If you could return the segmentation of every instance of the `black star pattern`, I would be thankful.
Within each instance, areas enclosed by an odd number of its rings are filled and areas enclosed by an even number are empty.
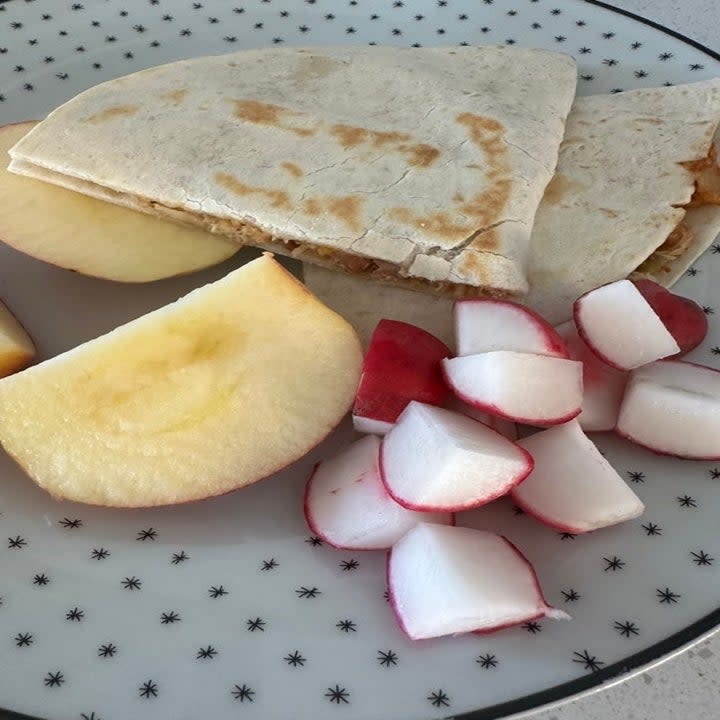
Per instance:
[[[157,537],[158,533],[154,528],[150,527],[137,533],[136,540],[139,541],[144,542],[148,540],[154,541]]]
[[[490,32],[491,28],[487,27],[488,26],[484,26],[480,28],[480,29],[482,33],[486,33]]]
[[[564,36],[560,35],[554,37],[555,41],[561,43],[566,41],[564,40],[568,39]]]
[[[661,61],[666,61],[672,58],[673,57],[673,53],[669,52],[664,52],[658,55],[658,59]]]
[[[42,61],[46,64],[50,64],[54,62],[55,61],[54,57],[50,56],[45,56]],[[79,523],[77,524],[72,524],[69,526],[64,526],[66,527],[79,528],[82,524],[82,522],[78,520],[73,520],[75,521],[70,521],[70,523]]]
[[[674,604],[678,602],[678,598],[682,595],[672,592],[667,586],[664,590],[656,589],[656,594],[661,604]]]
[[[130,577],[125,577],[121,582],[122,586],[127,590],[131,590],[132,591],[141,589],[142,584],[142,580],[134,576]]]
[[[192,35],[192,31],[190,29],[186,28],[180,31],[179,35],[182,37],[188,37]]]
[[[584,46],[580,48],[579,49],[579,53],[582,54],[590,54],[592,51],[592,49],[588,47]]]
[[[314,598],[322,592],[316,587],[308,588],[304,586],[299,587],[301,588],[295,590],[295,591],[299,598]]]
[[[97,560],[103,560],[110,556],[110,552],[104,548],[96,548],[91,551],[91,558]]]
[[[114,657],[117,652],[117,647],[112,643],[106,643],[99,646],[97,653],[99,657],[104,658],[110,658]]]
[[[586,24],[586,22],[582,20],[578,20],[575,24],[579,27],[584,27]]]
[[[641,525],[645,531],[647,536],[658,536],[662,535],[662,528],[654,523],[649,523]]]
[[[173,624],[177,622],[181,622],[181,618],[179,614],[175,611],[170,611],[164,612],[160,615],[161,624]]]
[[[128,11],[124,10],[121,10],[119,13],[119,14],[121,17],[125,17],[128,15]]]
[[[264,632],[265,628],[266,622],[259,617],[255,618],[246,620],[247,630],[251,632],[259,631]]]
[[[689,65],[689,70],[693,71],[702,70],[704,69],[704,65],[695,63]]]
[[[720,346],[715,346],[711,349],[711,353],[715,355],[720,355]]]
[[[354,27],[350,26],[351,27],[347,27],[345,31],[347,35],[348,34],[354,34],[356,31]]]
[[[611,557],[613,558],[602,557],[606,564],[606,566],[604,569],[605,572],[610,571],[614,571],[621,570],[626,565],[625,561],[624,561],[616,556]]]
[[[688,269],[687,274],[689,276],[694,277],[698,275],[699,271],[696,267],[692,267]]]
[[[45,21],[51,20],[52,19],[52,15],[46,13],[41,15],[41,19]]]
[[[497,667],[499,662],[495,655],[489,654],[478,656],[475,662],[479,664],[483,669],[491,669]]]
[[[177,553],[173,553],[171,558],[171,562],[173,565],[177,565],[181,563],[190,559],[190,556],[186,554],[184,550]]]
[[[88,714],[86,713],[81,713],[81,720],[101,720],[103,719],[94,713],[96,712],[92,712]]]
[[[396,666],[398,663],[398,656],[396,652],[392,650],[385,651],[378,651],[377,659],[380,665],[385,667]]]
[[[572,540],[576,539],[577,536],[575,534],[568,532],[561,532],[559,533],[558,533],[562,541],[563,540]]]
[[[218,652],[213,646],[209,645],[205,648],[199,648],[196,654],[196,659],[200,660],[209,659],[213,659]]]
[[[383,593],[383,597],[385,601],[386,602],[390,602],[390,597],[389,590],[386,589]]]
[[[241,14],[245,12],[245,9],[241,7],[235,7],[234,9],[233,7],[233,12],[237,14]]]
[[[75,51],[80,53],[85,52],[85,47],[81,45],[82,46],[77,46],[75,49]]]
[[[58,687],[62,685],[65,681],[63,673],[59,671],[55,672],[48,672],[44,679],[45,686],[50,687]]]
[[[686,508],[690,507],[691,508],[697,508],[697,503],[694,498],[688,495],[684,495],[682,496],[677,496],[676,499],[682,508]]]
[[[628,638],[632,635],[638,635],[639,631],[635,623],[630,621],[626,621],[622,622],[616,620],[613,625],[614,629],[618,631],[624,637]]]
[[[65,80],[69,78],[69,74],[65,72],[61,72],[56,74],[56,78],[60,79],[61,80]]]
[[[620,62],[619,61],[613,58],[605,58],[607,59],[603,59],[602,63],[606,65],[611,67],[616,65]]]
[[[293,667],[304,666],[306,660],[299,651],[294,651],[283,658],[287,664]]]
[[[581,652],[573,651],[573,662],[583,664],[585,670],[590,670],[593,672],[599,671],[604,662],[597,659],[596,656],[592,656],[586,649]]]
[[[337,628],[346,633],[352,632],[356,632],[357,630],[356,624],[352,621],[348,619],[337,621],[336,626]]]
[[[81,4],[77,3],[71,6],[71,9],[75,11],[83,10],[84,8],[85,7]]]
[[[251,688],[244,684],[241,686],[236,684],[231,692],[232,692],[233,697],[241,702],[245,702],[246,700],[249,702],[253,702],[253,697],[255,693]]]
[[[319,537],[315,536],[309,536],[311,537],[307,538],[304,542],[311,545],[313,547],[318,547],[323,545],[323,541]]]
[[[575,589],[571,588],[568,590],[562,590],[561,593],[563,596],[565,602],[574,602],[580,599],[581,596]]]
[[[27,545],[27,541],[19,535],[14,538],[8,538],[8,549],[21,549]]]
[[[160,46],[160,42],[156,40],[150,42],[150,47],[155,48],[159,47]]]
[[[433,691],[427,696],[427,700],[435,707],[448,707],[450,704],[450,697],[441,689],[436,690],[438,691]]]
[[[162,20],[168,22],[173,21],[174,17],[173,16],[169,14],[165,14],[164,16],[163,14]]]
[[[116,36],[112,35],[106,36],[105,41],[105,42],[109,43],[113,43],[117,40]]]
[[[602,33],[602,37],[605,39],[612,39],[615,35],[615,33],[611,31],[609,32]]]
[[[217,17],[208,17],[208,23],[213,24],[217,24],[219,21]]]
[[[130,51],[126,51],[124,54],[124,58],[127,59],[132,59],[134,58],[134,54]]]
[[[624,91],[622,88],[614,88],[610,90],[610,93],[614,94],[621,93]]]
[[[720,254],[720,244],[716,243],[711,246],[711,253],[714,254]]]
[[[536,621],[529,621],[522,624],[521,627],[532,634],[536,634],[542,632],[542,625]]]
[[[635,50],[640,48],[641,46],[642,48],[643,43],[638,41],[634,41],[631,45],[631,49]]]
[[[507,11],[507,15],[512,17],[517,15],[517,11],[513,10]]]
[[[398,36],[402,34],[402,32],[400,29],[396,28],[395,27],[392,31],[392,33],[394,36]]]
[[[701,550],[697,552],[691,552],[690,554],[693,559],[694,563],[699,566],[708,566],[713,564],[714,558],[707,553]]]
[[[264,571],[269,571],[274,569],[280,565],[273,557],[268,560],[264,560],[262,563],[261,570]]]
[[[23,89],[27,91],[31,92],[34,90],[34,86],[33,85],[29,83],[25,83],[23,86]]]
[[[138,692],[140,697],[145,699],[156,698],[158,695],[158,685],[152,680],[147,680],[138,688]]]
[[[353,571],[359,567],[359,562],[353,558],[349,560],[341,561],[338,566],[344,571]]]
[[[66,620],[70,621],[81,622],[83,619],[85,614],[83,610],[79,609],[78,607],[74,607],[74,608],[68,611],[65,616]]]
[[[349,704],[349,692],[345,689],[336,684],[334,688],[328,687],[325,696],[331,702],[338,704]]]
[[[235,36],[226,36],[222,39],[226,42],[233,43],[237,41],[237,37]]]
[[[581,74],[580,76],[582,80],[587,81],[592,81],[594,78],[595,77],[591,74]]]
[[[18,633],[14,640],[17,647],[29,647],[34,642],[32,633]]]
[[[716,479],[720,478],[720,468],[716,467],[708,471],[710,475],[711,479]]]
[[[33,584],[37,586],[44,586],[49,584],[50,580],[48,576],[44,573],[34,574],[33,580]]]
[[[560,15],[562,12],[562,10],[558,8],[555,8],[550,11],[552,15]]]
[[[198,2],[194,2],[196,3],[193,3],[193,9],[197,10],[202,8],[204,6],[200,3]]]
[[[520,507],[516,505],[513,505],[512,508],[513,515],[516,516],[524,515],[525,514],[524,510]]]
[[[513,39],[511,38],[509,38],[505,40],[505,43],[508,45],[513,45],[517,42]]]
[[[13,68],[14,72],[24,72],[25,70],[24,66],[20,65],[17,65]]]
[[[94,20],[90,24],[94,27],[100,27],[101,25],[100,21]]]
[[[468,15],[463,13],[463,14],[458,15],[458,20],[463,21],[469,20],[468,19]]]
[[[708,315],[714,314],[714,312],[715,312],[713,308],[709,306],[703,306],[702,309],[705,314]]]
[[[302,25],[298,27],[298,29],[301,33],[305,33],[309,31],[311,29],[306,25]]]
[[[639,471],[627,471],[627,475],[630,481],[634,483],[644,483],[646,477],[644,473]]]
[[[542,25],[540,23],[534,22],[531,26],[532,29],[541,29],[542,27]]]
[[[227,595],[230,591],[225,590],[223,585],[218,586],[211,586],[208,591],[210,597],[214,599]]]
[[[10,25],[10,27],[14,30],[21,29],[23,26],[24,25],[20,22],[12,22]]]

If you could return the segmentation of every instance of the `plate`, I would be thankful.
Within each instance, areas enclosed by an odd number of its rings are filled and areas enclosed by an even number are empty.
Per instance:
[[[463,524],[502,530],[525,551],[537,567],[549,600],[573,615],[573,622],[532,622],[500,634],[412,643],[399,632],[386,603],[382,554],[336,552],[309,535],[300,511],[303,482],[313,461],[350,440],[353,431],[345,424],[325,445],[282,474],[231,496],[173,508],[121,511],[54,502],[0,455],[0,668],[0,704],[14,711],[56,720],[188,720],[195,718],[418,720],[447,717],[485,720],[538,706],[590,688],[662,656],[712,628],[720,617],[719,466],[659,458],[610,437],[598,437],[599,445],[648,506],[641,519],[579,538],[545,529],[504,501],[463,517]],[[594,93],[703,79],[720,74],[719,57],[666,30],[598,4],[571,0],[342,0],[172,0],[14,1],[0,6],[0,122],[38,118],[79,91],[106,79],[179,58],[274,44],[512,44],[552,48],[574,54],[580,62],[579,92]],[[111,284],[54,268],[0,248],[0,291],[37,340],[41,357],[49,357],[171,300],[243,263],[251,252],[191,277],[138,286]],[[692,358],[720,366],[720,283],[720,245],[714,246],[678,285],[704,306],[710,318],[711,333]]]

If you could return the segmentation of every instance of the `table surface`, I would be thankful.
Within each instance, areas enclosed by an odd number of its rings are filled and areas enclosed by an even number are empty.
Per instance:
[[[720,632],[709,639],[655,668],[605,690],[597,691],[571,702],[525,716],[530,720],[667,720],[678,715],[689,718],[719,718],[718,699],[720,695]],[[720,49],[720,3],[716,0],[609,0],[610,3],[671,28],[714,49]],[[9,717],[0,710],[0,720]]]

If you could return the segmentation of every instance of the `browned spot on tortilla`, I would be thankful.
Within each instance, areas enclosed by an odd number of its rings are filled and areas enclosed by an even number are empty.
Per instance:
[[[446,212],[440,211],[423,215],[416,213],[405,207],[393,207],[389,213],[390,217],[397,222],[413,227],[427,234],[447,239],[460,241],[473,232],[473,227],[466,224],[460,224]]]
[[[500,245],[499,239],[495,229],[488,230],[490,231],[482,233],[475,238],[472,243],[472,248],[478,251],[487,251],[494,252]]]
[[[608,208],[605,208],[599,207],[598,210],[605,215],[610,218],[617,218],[619,215],[619,213],[615,211]]]
[[[302,177],[304,173],[301,167],[294,163],[290,162],[283,162],[281,166],[289,173],[296,178]]]
[[[697,207],[705,205],[720,205],[720,168],[718,164],[714,145],[711,145],[707,157],[681,164],[695,176],[694,190],[691,199],[685,207]]]
[[[562,203],[566,196],[576,190],[582,190],[585,186],[581,183],[566,176],[561,174],[555,174],[552,178],[545,190],[543,201],[550,205],[557,205]]]
[[[87,118],[85,122],[96,124],[117,117],[133,115],[138,111],[139,107],[136,105],[118,105],[109,107]]]
[[[467,277],[472,278],[473,283],[478,286],[490,284],[494,281],[489,275],[488,270],[484,261],[485,257],[482,252],[469,252],[463,253],[458,266],[459,271]]]
[[[464,197],[461,193],[456,193],[452,198],[454,202],[464,202],[465,198]]]
[[[663,124],[662,120],[658,118],[638,118],[635,122],[642,123],[658,125]]]
[[[303,137],[311,136],[316,132],[316,128],[298,127],[288,124],[286,120],[302,115],[290,109],[276,105],[248,99],[237,99],[232,101],[235,108],[234,116],[237,118],[254,124],[272,126],[288,131]]]
[[[350,195],[345,196],[331,197],[327,199],[327,205],[328,211],[342,221],[352,229],[357,231],[361,229],[360,211],[361,211],[362,200],[358,196]]]
[[[162,98],[170,101],[176,104],[182,102],[188,93],[188,89],[178,89],[170,92],[162,93],[161,96]]]
[[[322,55],[316,55],[303,58],[289,79],[293,82],[298,83],[302,83],[308,80],[318,79],[328,76],[335,68],[339,63],[333,59]]]
[[[234,176],[227,173],[219,172],[214,175],[215,182],[222,187],[239,196],[244,197],[250,195],[260,195],[268,200],[271,207],[276,208],[291,209],[290,199],[287,192],[281,190],[277,190],[248,185]]]
[[[303,202],[303,211],[308,215],[313,216],[317,216],[321,214],[323,210],[321,203],[315,198],[306,198]]]
[[[405,147],[401,145],[400,149],[408,154],[408,163],[413,166],[426,167],[430,166],[441,154],[439,149],[430,145],[422,143]]]

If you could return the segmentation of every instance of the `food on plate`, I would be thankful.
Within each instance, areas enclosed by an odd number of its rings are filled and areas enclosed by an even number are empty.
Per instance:
[[[454,308],[454,321],[457,356],[464,356],[499,350],[512,351],[567,358],[568,352],[562,339],[553,327],[542,317],[528,308],[513,302],[493,299],[465,299],[456,302]]]
[[[306,520],[312,532],[334,547],[341,549],[365,550],[388,549],[418,522],[431,522],[441,524],[452,524],[454,520],[452,513],[422,513],[403,508],[390,497],[380,479],[378,463],[380,440],[377,436],[369,435],[358,440],[335,456],[317,464],[306,486],[304,506]]]
[[[36,355],[36,348],[30,336],[8,308],[0,301],[0,377],[4,377],[18,371],[30,364]]]
[[[569,619],[567,613],[550,607],[543,596],[537,576],[531,564],[514,545],[501,536],[488,532],[461,527],[450,527],[420,522],[393,546],[388,556],[387,575],[390,601],[401,628],[412,639],[416,640],[476,631],[492,631],[543,617],[555,619]]]
[[[452,391],[463,401],[489,413],[512,421],[530,425],[543,426],[567,422],[581,412],[583,389],[582,383],[583,367],[581,362],[569,359],[519,352],[500,350],[442,360],[442,365],[446,380]]]
[[[518,436],[517,426],[514,422],[491,414],[462,401],[456,395],[451,394],[445,404],[446,408],[454,412],[466,415],[490,427],[503,435],[512,441],[516,440]]]
[[[590,291],[575,301],[573,311],[574,321],[579,335],[586,344],[602,361],[620,370],[629,370],[678,353],[680,348],[674,337],[634,283],[628,280],[620,280]]]
[[[627,379],[627,372],[618,370],[599,359],[580,337],[572,321],[568,321],[555,328],[565,341],[571,358],[583,363],[583,393],[581,413],[576,417],[583,431],[610,431],[615,427]]]
[[[421,511],[459,511],[481,506],[505,494],[529,474],[533,466],[532,459],[528,453],[493,429],[469,417],[441,408],[413,401],[405,409],[393,427],[382,440],[380,452],[380,473],[382,481],[392,498],[406,508]]]
[[[103,83],[82,93],[50,114],[11,150],[11,170],[159,216],[192,222],[237,240],[321,265],[451,296],[481,293],[518,297],[528,290],[524,268],[533,217],[554,169],[566,119],[576,88],[576,64],[570,56],[550,51],[500,47],[393,48],[339,47],[335,48],[269,48],[184,60]]]
[[[636,287],[647,301],[674,338],[680,348],[680,355],[684,355],[702,343],[708,332],[708,322],[706,314],[700,306],[691,299],[673,293],[652,280],[640,278],[633,281]]]
[[[409,402],[414,400],[435,405],[443,405],[448,395],[448,389],[443,380],[440,362],[451,354],[447,346],[425,330],[410,324],[393,320],[383,319],[378,324],[372,336],[364,360],[361,377],[352,411],[353,423],[356,431],[383,435],[388,432]]]
[[[616,94],[578,97],[569,116],[555,174],[539,206],[533,226],[528,271],[531,290],[525,302],[554,324],[570,319],[573,300],[589,290],[635,273],[671,286],[714,239],[720,229],[720,196],[703,190],[709,183],[708,176],[720,177],[720,173],[711,148],[720,120],[720,78],[692,84],[634,90]]]
[[[239,252],[237,244],[198,228],[168,222],[53,185],[12,173],[5,169],[6,162],[0,163],[0,190],[3,200],[0,210],[0,241],[37,259],[84,274],[124,282],[146,282],[192,272],[218,263]],[[6,158],[8,150],[38,124],[33,121],[0,126],[0,158]]]
[[[347,322],[323,305],[270,256],[264,256],[172,303],[56,357],[0,381],[0,443],[36,483],[56,497],[96,505],[135,507],[172,504],[223,494],[264,478],[301,457],[328,435],[350,408],[360,374],[362,355],[358,338]]]
[[[690,459],[720,459],[720,371],[711,368],[680,360],[664,360],[639,368],[631,373],[620,410],[616,431],[622,436],[656,453]]]
[[[644,512],[644,505],[584,433],[577,420],[536,433],[517,442],[534,457],[534,469],[522,483],[511,490],[513,501],[529,514],[546,524],[560,531],[578,534],[617,524],[637,517]]]

